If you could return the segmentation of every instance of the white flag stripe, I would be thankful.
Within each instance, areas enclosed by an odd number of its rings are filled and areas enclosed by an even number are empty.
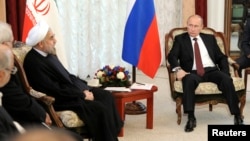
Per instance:
[[[45,20],[51,28],[55,34],[55,36],[57,40],[56,48],[58,57],[66,68],[68,68],[68,65],[65,52],[64,44],[64,40],[62,34],[62,30],[61,26],[59,22],[59,15],[56,4],[54,0],[27,0],[26,3],[26,8],[28,8],[31,13],[27,12],[25,13],[28,18],[32,21],[33,25],[37,23],[40,20]],[[24,27],[26,21],[24,19]]]
[[[128,18],[128,16],[129,16],[131,11],[133,7],[135,2],[137,1],[135,0],[129,0],[128,2],[127,11],[127,15],[126,22]]]

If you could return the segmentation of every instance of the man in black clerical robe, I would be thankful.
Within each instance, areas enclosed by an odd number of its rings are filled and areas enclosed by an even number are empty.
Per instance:
[[[123,122],[119,116],[115,105],[114,98],[110,92],[99,88],[92,88],[88,87],[84,81],[74,75],[70,74],[64,67],[58,59],[55,53],[55,46],[56,42],[55,35],[51,29],[49,28],[48,24],[43,21],[37,23],[30,31],[27,38],[25,43],[33,47],[27,54],[24,60],[24,68],[29,82],[32,87],[37,90],[45,93],[55,98],[54,106],[55,110],[71,110],[77,113],[78,116],[86,123],[86,127],[93,137],[94,141],[116,141],[118,140],[117,136],[123,126]]]

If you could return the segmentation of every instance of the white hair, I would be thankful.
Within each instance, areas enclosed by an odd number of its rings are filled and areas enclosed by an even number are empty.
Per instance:
[[[1,21],[0,22],[0,34],[1,32],[0,37],[0,44],[4,43],[2,42],[12,41],[13,39],[13,33],[11,27],[8,23]]]

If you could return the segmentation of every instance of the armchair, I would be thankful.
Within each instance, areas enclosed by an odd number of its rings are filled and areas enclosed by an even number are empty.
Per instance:
[[[14,45],[13,49],[14,57],[14,62],[15,66],[19,69],[18,74],[20,77],[23,85],[27,93],[29,94],[37,100],[45,109],[50,115],[52,120],[53,120],[54,126],[56,126],[60,128],[64,128],[75,132],[79,134],[84,138],[82,139],[87,139],[91,141],[92,139],[88,132],[87,133],[86,127],[81,119],[78,118],[77,114],[72,111],[68,110],[62,111],[55,111],[53,107],[53,104],[55,100],[56,99],[43,93],[39,92],[35,90],[29,85],[25,72],[23,68],[23,63],[25,56],[31,48],[30,46],[26,46],[24,43],[20,42],[16,42]]]
[[[181,81],[177,81],[174,74],[170,68],[170,65],[167,60],[169,51],[171,50],[175,36],[188,31],[187,30],[187,29],[183,27],[184,28],[175,28],[165,35],[165,49],[166,65],[168,70],[169,78],[170,90],[171,96],[173,100],[176,104],[176,112],[178,116],[177,123],[178,124],[182,123],[181,122],[182,114],[181,107],[182,109],[182,98],[183,92],[182,87],[182,83]],[[212,111],[212,106],[218,104],[218,103],[222,103],[226,104],[226,100],[225,99],[219,90],[216,84],[209,82],[204,82],[199,84],[199,85],[195,91],[196,98],[195,101],[196,105],[208,104],[209,106],[209,111]],[[233,61],[229,56],[228,58],[228,59],[230,66],[230,73],[232,77],[235,88],[239,99],[241,116],[244,118],[243,114],[243,110],[245,105],[246,97],[246,86],[243,79],[239,77],[236,70],[232,67],[232,63],[234,63],[234,59]],[[228,50],[227,49],[224,35],[220,32],[216,32],[214,29],[210,28],[205,28],[201,31],[204,33],[216,35],[215,36],[218,44],[222,52],[226,54],[228,56]]]

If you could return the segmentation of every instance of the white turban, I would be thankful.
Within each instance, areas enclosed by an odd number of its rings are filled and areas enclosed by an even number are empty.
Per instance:
[[[33,27],[32,27],[28,34],[27,38],[26,39],[26,44],[33,47],[34,46],[38,43],[44,39],[49,29],[49,28],[48,24],[44,21],[40,21]]]

